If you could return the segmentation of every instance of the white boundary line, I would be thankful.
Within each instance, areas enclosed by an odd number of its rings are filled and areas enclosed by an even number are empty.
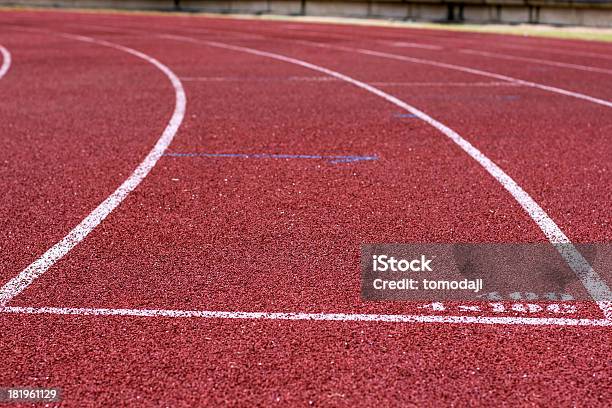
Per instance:
[[[186,98],[182,84],[178,77],[166,66],[155,59],[139,51],[120,45],[109,42],[88,37],[68,34],[58,34],[64,37],[108,47],[131,54],[152,64],[166,75],[170,81],[175,91],[175,108],[170,120],[162,134],[152,149],[128,178],[107,198],[61,240],[54,245],[19,274],[4,285],[0,290],[0,307],[6,304],[25,289],[80,242],[114,210],[144,179],[162,156],[176,134],[185,114]]]
[[[599,300],[612,298],[612,292],[605,282],[593,269],[558,226],[527,192],[526,192],[508,175],[498,166],[469,142],[454,131],[425,113],[401,100],[379,89],[341,73],[301,60],[270,52],[262,51],[250,48],[211,41],[202,41],[189,37],[170,35],[157,35],[163,38],[202,44],[225,49],[243,52],[282,61],[327,74],[376,95],[409,112],[438,130],[450,139],[475,160],[509,192],[539,227],[548,239],[555,247],[581,281],[591,297],[595,300],[607,319],[612,319],[612,302]]]
[[[543,318],[466,316],[416,315],[400,315],[325,313],[298,313],[288,312],[282,313],[256,312],[172,310],[146,309],[76,308],[50,307],[8,307],[0,308],[0,313],[27,314],[34,315],[41,314],[91,316],[119,316],[181,318],[226,319],[273,320],[308,321],[374,322],[385,323],[441,323],[464,324],[506,325],[565,326],[612,326],[612,320],[606,319]]]
[[[2,65],[0,67],[0,79],[5,76],[9,69],[11,65],[11,61],[12,61],[10,52],[4,47],[0,44],[0,53],[3,57],[2,61]]]
[[[462,49],[458,51],[465,54],[474,55],[511,60],[531,62],[558,67],[573,69],[590,72],[601,73],[611,75],[612,74],[612,70],[602,68],[562,62],[526,57],[504,54],[468,49]]]

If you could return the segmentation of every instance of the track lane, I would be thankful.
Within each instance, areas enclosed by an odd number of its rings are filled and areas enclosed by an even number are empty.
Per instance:
[[[327,33],[331,38],[354,39],[356,36],[380,40],[414,40],[418,42],[423,39],[440,44],[448,43],[456,47],[467,45],[483,44],[504,48],[514,48],[518,49],[526,47],[532,50],[544,51],[548,49],[555,49],[571,55],[594,55],[585,51],[585,47],[592,49],[597,57],[604,59],[609,59],[610,42],[600,41],[590,41],[571,39],[550,38],[526,35],[506,34],[489,32],[462,31],[413,27],[375,27],[371,26],[308,22],[290,23],[295,28],[294,32],[318,33],[323,38]],[[288,22],[254,21],[244,21],[236,20],[236,26],[240,24],[256,31],[278,28],[285,28]],[[220,28],[229,26],[223,19],[212,19],[211,23]]]
[[[468,54],[514,61],[519,61],[565,68],[594,73],[600,73],[608,75],[612,75],[612,70],[603,68],[572,63],[565,63],[563,62],[538,58],[528,57],[489,52],[470,49],[460,49],[459,52]]]
[[[20,293],[77,245],[94,229],[140,184],[162,156],[176,134],[184,116],[186,103],[186,97],[181,82],[170,69],[158,61],[139,51],[113,43],[84,36],[62,33],[60,36],[121,51],[146,61],[154,66],[164,74],[170,81],[175,91],[175,107],[169,122],[152,149],[125,181],[63,238],[7,283],[0,290],[0,306],[4,306]]]
[[[477,33],[448,31],[440,33],[436,30],[426,29],[395,29],[387,30],[383,35],[381,31],[370,31],[371,35],[361,35],[364,39],[384,45],[393,45],[398,48],[417,49],[429,49],[450,52],[466,48],[476,48],[484,51],[513,52],[519,53],[523,56],[534,56],[534,52],[540,57],[578,63],[582,62],[585,57],[589,60],[589,64],[600,65],[604,68],[610,67],[610,44],[605,42],[585,41],[573,41],[576,45],[570,49],[566,48],[567,40],[551,39],[544,39],[527,36],[526,41],[520,40],[516,42],[518,36],[489,33]],[[334,39],[354,40],[355,36],[351,34],[348,28],[343,30],[338,26],[327,27],[319,25],[314,29],[303,23],[299,32],[313,32],[318,33],[322,36],[326,31]],[[598,52],[588,52],[584,48],[595,48]]]
[[[151,132],[157,132],[167,113],[164,86],[149,82],[157,80],[156,73],[146,66],[135,65],[127,58],[97,53],[88,46],[57,37],[50,38],[32,33],[19,33],[11,30],[2,37],[10,46],[18,64],[2,82],[2,118],[0,131],[3,135],[3,157],[0,174],[5,183],[3,202],[0,206],[0,248],[0,280],[3,285],[60,239],[121,181],[121,173],[136,166]],[[150,93],[139,93],[145,81]],[[72,59],[66,60],[66,53],[71,53]],[[148,118],[144,122],[136,116]],[[75,116],[66,118],[68,112]],[[40,45],[46,40],[47,47]]]
[[[606,176],[610,171],[607,158],[612,153],[604,135],[612,124],[607,119],[607,107],[593,108],[581,100],[572,101],[564,100],[565,96],[560,97],[532,92],[525,88],[505,89],[496,88],[494,92],[499,97],[491,96],[487,89],[476,89],[469,95],[463,89],[447,91],[447,101],[438,93],[438,89],[427,90],[422,88],[412,90],[408,87],[394,87],[387,87],[433,112],[440,112],[445,122],[462,129],[462,133],[477,137],[477,145],[485,147],[488,155],[494,157],[514,174],[525,174],[519,179],[528,186],[533,183],[537,187],[528,189],[546,203],[546,208],[553,209],[556,219],[561,221],[580,241],[598,240],[607,241],[610,237],[606,231],[611,219],[607,216],[609,205],[609,181]],[[542,128],[532,128],[532,117],[535,113]],[[552,193],[550,198],[540,194],[540,190]],[[553,146],[556,154],[551,156],[547,152]],[[580,222],[588,224],[588,229],[580,228]],[[389,54],[394,59],[401,61],[403,57]],[[477,118],[475,122],[465,122],[470,117]],[[574,200],[576,196],[582,197],[579,204]],[[521,143],[507,144],[520,139]],[[538,163],[544,163],[544,168],[539,168]],[[527,134],[533,136],[522,141]],[[545,180],[557,180],[553,184]],[[407,66],[412,68],[408,58]],[[575,214],[577,219],[570,218]],[[568,208],[574,210],[570,214]]]
[[[562,188],[567,188],[569,197],[575,196],[575,192],[584,188],[588,189],[587,199],[584,203],[584,210],[580,210],[585,217],[581,221],[590,224],[590,228],[595,228],[590,238],[585,238],[586,229],[580,229],[578,240],[606,239],[606,230],[609,220],[603,212],[599,218],[599,209],[607,208],[609,199],[604,192],[609,191],[605,175],[608,168],[606,158],[609,154],[609,147],[598,134],[598,129],[593,127],[592,120],[600,122],[602,117],[606,117],[605,110],[600,113],[581,104],[569,103],[557,99],[545,98],[549,100],[535,107],[542,112],[537,115],[544,118],[551,123],[549,127],[555,136],[559,136],[558,123],[564,123],[570,132],[560,142],[552,142],[556,145],[563,148],[564,139],[570,137],[569,143],[560,153],[565,157],[569,155],[566,160],[559,160],[559,164],[551,163],[546,165],[552,169],[561,169],[566,170],[563,175],[555,175],[556,179],[563,178],[567,180],[575,179],[571,184],[561,183]],[[573,168],[563,164],[577,161],[572,155],[582,155],[588,164],[588,168],[581,164],[578,168]],[[552,207],[559,210],[560,218],[564,218],[568,215],[562,206],[568,200],[564,199],[560,203],[556,199],[552,201]],[[461,103],[460,107],[469,105],[469,98],[456,95]],[[525,121],[513,122],[510,127],[516,127],[523,124],[529,126],[530,118]],[[476,112],[489,110],[481,102],[474,111]],[[551,161],[546,157],[539,157],[531,163]],[[496,114],[503,114],[503,116],[510,116],[507,112],[497,110]],[[409,98],[419,100],[418,95],[411,93]],[[570,200],[564,208],[576,206]],[[601,131],[605,132],[606,125],[605,120],[601,127]],[[467,134],[472,133],[472,127],[463,132]],[[580,225],[567,226],[573,229],[580,228]],[[553,115],[546,106],[554,107]],[[484,114],[479,116],[484,120],[489,120]],[[450,106],[442,108],[443,112],[447,112]],[[589,182],[585,184],[580,181],[588,178]],[[567,122],[582,122],[583,124],[571,124]],[[522,163],[529,162],[523,158],[519,158]],[[534,108],[533,104],[526,104],[530,109]],[[251,45],[250,41],[242,40],[247,45]],[[510,94],[508,98],[517,98],[517,96]],[[563,197],[566,195],[559,193],[556,197]],[[600,100],[601,103],[609,103],[605,100]],[[509,161],[502,156],[500,160]],[[493,127],[492,132],[499,132]],[[541,151],[537,149],[530,153]],[[397,58],[404,58],[399,54]],[[545,190],[550,188],[544,185]],[[584,128],[589,132],[585,134]],[[411,74],[415,70],[411,68]],[[519,106],[515,102],[514,107]],[[572,220],[565,224],[571,224]],[[602,220],[601,224],[596,220]],[[528,93],[527,99],[531,98]],[[471,115],[469,110],[466,114]],[[558,128],[553,130],[554,125]],[[592,211],[597,213],[588,214]],[[532,180],[537,178],[531,176]],[[409,91],[406,89],[403,94]],[[390,56],[395,58],[395,54]]]
[[[358,36],[364,39],[373,39],[377,41],[414,41],[418,42],[424,38],[437,44],[450,44],[454,47],[480,45],[505,49],[525,49],[530,51],[549,52],[559,55],[593,56],[603,62],[610,57],[610,43],[604,42],[564,39],[464,31],[442,30],[414,27],[379,27],[328,23],[273,21],[266,20],[217,18],[208,16],[172,16],[172,26],[213,28],[230,32],[237,28],[247,30],[254,35],[270,33],[279,34],[279,29],[297,36],[301,31],[310,36],[317,34],[321,37],[337,39],[353,39]],[[44,17],[45,21],[57,23],[76,23],[91,22],[95,24],[108,23],[112,25],[119,24],[124,27],[130,24],[141,24],[141,28],[146,28],[146,24],[140,23],[141,19],[134,15],[110,14],[99,13],[94,16],[90,13],[83,13],[75,11],[61,13],[46,11],[41,11],[36,13],[20,14],[22,20],[26,21],[28,16]],[[146,20],[157,24],[167,24],[169,20],[166,16],[147,15]],[[589,53],[585,48],[589,48],[594,51]]]
[[[366,42],[368,47],[391,46],[398,48],[433,50],[438,54],[444,53],[469,52],[471,47],[484,52],[491,51],[503,52],[507,59],[533,59],[533,51],[546,55],[546,59],[532,62],[548,65],[566,66],[565,68],[605,73],[611,72],[612,67],[604,58],[608,55],[578,51],[563,53],[558,51],[558,45],[564,43],[557,40],[557,46],[551,47],[549,43],[536,47],[508,44],[508,35],[503,36],[492,34],[473,34],[478,38],[469,40],[463,38],[474,33],[464,33],[460,36],[432,36],[432,30],[414,29],[397,30],[392,28],[386,36],[363,36],[362,45]],[[246,36],[252,39],[261,39],[271,35],[276,39],[292,40],[321,41],[341,44],[356,39],[352,32],[334,30],[343,26],[312,24],[293,24],[288,32],[282,33],[277,28],[284,28],[287,24],[262,21],[241,22],[233,27],[231,22],[209,18],[203,23],[195,19],[180,19],[167,29],[173,29],[179,27],[183,30],[193,30],[203,32]],[[116,19],[105,19],[96,22],[94,26],[103,27],[103,23],[112,24]],[[582,66],[585,55],[596,59],[591,62],[592,66]],[[581,50],[587,44],[592,47],[593,42],[579,41]],[[508,54],[508,49],[515,52],[528,51],[522,55]],[[75,24],[84,24],[83,19],[72,19]],[[384,29],[376,28],[369,34],[377,34]],[[444,46],[431,44],[442,40]],[[502,37],[505,41],[489,41]],[[610,45],[602,43],[602,47],[607,47],[609,52]],[[130,20],[132,24],[138,24],[138,20]],[[358,29],[368,29],[368,27],[358,27]],[[138,26],[142,30],[148,27]]]
[[[167,29],[180,34],[181,30],[191,35],[196,34],[204,35],[217,34],[222,38],[224,33],[239,39],[261,40],[267,38],[273,38],[277,41],[293,41],[322,46],[336,47],[340,49],[344,46],[364,50],[360,52],[379,52],[400,55],[405,51],[401,48],[393,47],[391,42],[367,39],[356,41],[345,35],[340,41],[329,41],[321,37],[303,36],[297,36],[272,29],[269,23],[262,28],[262,22],[249,22],[250,24],[233,27],[220,27],[216,20],[211,19],[205,29],[193,23],[188,24],[182,21],[177,25],[166,25]],[[508,75],[514,76],[527,82],[535,82],[539,86],[555,92],[574,92],[573,96],[587,99],[601,95],[595,103],[609,104],[612,89],[606,89],[604,76],[604,86],[593,86],[593,82],[589,78],[581,79],[570,72],[565,74],[557,70],[553,78],[554,82],[550,84],[551,74],[546,68],[539,68],[538,65],[561,67],[572,70],[579,69],[602,75],[608,75],[612,72],[612,66],[604,67],[591,67],[580,65],[578,60],[568,63],[544,60],[532,64],[533,68],[526,71],[522,64],[517,66],[518,70],[508,71]],[[468,50],[457,49],[449,47],[443,53],[438,49],[430,49],[419,47],[409,47],[412,55],[405,55],[404,58],[417,57],[413,62],[420,59],[421,63],[457,65],[457,61],[464,61],[464,66],[455,67],[450,69],[478,70],[479,65],[486,71],[477,75],[499,76],[505,73],[499,69],[504,65],[495,63],[483,65],[483,55],[470,54]],[[532,53],[525,56],[515,55],[508,55],[504,57],[511,60],[515,58],[520,62],[522,58],[531,59]],[[136,23],[132,23],[131,27],[145,28]],[[260,34],[252,34],[253,27]],[[571,84],[570,89],[563,89],[567,84]],[[490,55],[485,59],[495,59]],[[562,85],[555,87],[555,82]],[[481,40],[489,38],[481,36]],[[94,26],[100,27],[98,23]]]
[[[290,311],[303,307],[350,311],[356,300],[353,293],[355,244],[384,235],[390,240],[428,237],[443,241],[453,236],[468,236],[467,229],[479,228],[485,237],[488,223],[501,223],[513,238],[512,228],[518,221],[533,239],[538,236],[531,221],[513,204],[491,214],[486,198],[459,204],[454,196],[492,190],[505,202],[503,190],[490,179],[481,180],[479,169],[472,166],[467,156],[449,165],[444,155],[435,158],[435,152],[453,152],[457,148],[424,124],[411,125],[413,142],[406,143],[406,125],[392,115],[397,112],[388,104],[340,82],[332,85],[343,91],[329,95],[330,84],[269,82],[187,84],[195,96],[185,128],[190,136],[182,137],[173,148],[179,151],[248,152],[269,151],[289,153],[368,154],[375,145],[386,159],[380,169],[350,165],[334,167],[327,163],[271,162],[217,159],[167,158],[140,195],[125,202],[129,210],[115,215],[116,233],[97,233],[16,301],[18,305],[75,305],[85,301],[97,306],[148,307],[227,308],[278,306]],[[229,51],[202,51],[185,61],[185,55],[192,55],[192,44],[175,44],[170,53],[164,43],[146,48],[147,39],[132,39],[132,45],[153,54],[164,52],[169,60],[181,64],[181,75],[203,71],[215,77],[223,70],[227,75],[252,77],[265,74],[275,77],[311,74],[306,70],[280,64],[271,66],[267,61],[251,57],[248,66],[244,66],[244,57]],[[351,286],[322,290],[308,253],[320,247],[337,248],[343,229],[355,232],[332,266]],[[432,209],[405,199],[399,186],[427,186],[441,168],[445,175],[461,171],[475,183],[469,187],[448,181],[419,191],[419,202],[444,198],[444,203]],[[91,253],[101,254],[90,268],[78,298],[62,291],[80,265],[91,263]],[[300,271],[299,275],[274,274],[267,280],[264,265],[273,256],[279,269]],[[478,226],[450,209],[467,206],[478,207]],[[438,219],[438,229],[408,227],[419,224],[419,219]],[[305,292],[301,297],[291,285],[297,279],[304,279]],[[183,276],[192,283],[176,288],[176,276]],[[132,231],[131,239],[118,242],[112,235],[125,236],[125,231]],[[412,158],[410,164],[420,171],[407,171],[404,155]],[[269,296],[271,284],[277,288],[276,301]],[[278,234],[279,247],[275,250],[271,240]],[[134,211],[149,214],[145,220],[135,216]],[[227,291],[235,291],[235,297],[227,298]],[[250,288],[241,284],[248,277]],[[346,211],[345,200],[353,207]],[[382,226],[394,226],[387,232]],[[245,213],[244,208],[257,209]]]
[[[467,326],[407,325],[322,322],[228,321],[223,320],[161,319],[145,323],[142,318],[114,317],[26,316],[14,315],[7,318],[1,314],[0,326],[3,336],[0,352],[11,359],[11,370],[0,370],[0,383],[21,384],[24,380],[33,385],[62,386],[66,405],[84,407],[104,405],[122,406],[312,405],[333,406],[382,405],[390,406],[495,405],[503,400],[511,404],[604,406],[609,399],[609,367],[606,363],[609,353],[609,328],[566,328],[508,327]]]
[[[166,28],[199,29],[229,35],[240,33],[254,39],[272,35],[275,39],[320,41],[339,44],[356,40],[366,42],[371,47],[396,43],[399,48],[452,52],[471,47],[484,48],[483,50],[505,52],[510,49],[520,53],[525,50],[522,56],[533,57],[534,53],[548,55],[549,59],[561,58],[564,62],[580,64],[584,57],[591,57],[595,67],[600,64],[602,69],[612,69],[609,61],[610,43],[587,41],[573,41],[576,45],[570,50],[563,50],[568,40],[548,39],[529,37],[525,41],[518,36],[489,33],[477,33],[408,28],[403,29],[378,27],[348,26],[332,24],[301,23],[291,24],[291,30],[286,30],[287,23],[264,21],[246,21],[209,18],[203,19],[178,19]],[[602,54],[585,51],[585,48],[597,47]],[[129,23],[139,25],[138,20],[130,20]],[[104,20],[102,22],[113,23],[113,20]],[[519,44],[514,43],[518,39],[523,42]]]
[[[35,383],[62,382],[70,401],[81,406],[94,399],[115,406],[154,403],[159,405],[252,404],[260,402],[295,404],[350,405],[361,403],[396,405],[419,404],[493,404],[503,399],[518,402],[570,404],[577,401],[599,406],[607,400],[607,368],[603,362],[609,353],[609,329],[579,328],[510,327],[402,326],[325,322],[278,322],[176,321],[157,319],[146,325],[139,319],[87,317],[17,316],[0,317],[0,324],[5,324],[3,344],[15,359],[11,365],[18,369],[1,374],[4,382],[12,383],[26,375]],[[189,231],[173,230],[158,236],[145,233],[148,225],[155,235],[155,219],[141,226],[143,240],[168,244],[174,235],[197,233],[197,228]],[[172,203],[170,195],[158,200],[147,192],[138,203],[128,202],[140,197],[130,196],[126,204],[162,204],[159,213],[152,217],[163,221],[163,211]],[[181,181],[198,173],[200,164],[178,164],[172,169]],[[186,225],[188,205],[178,210],[177,225]],[[435,138],[420,131],[412,136],[423,141],[422,149]],[[416,150],[424,165],[434,155]],[[193,192],[182,189],[177,201],[189,199]],[[168,253],[160,252],[156,261],[168,265]],[[178,191],[168,173],[166,184],[170,192]],[[214,177],[221,181],[220,164],[211,168]],[[146,280],[131,289],[151,290]],[[220,98],[229,95],[232,87],[218,90]],[[270,170],[270,175],[283,174],[280,166]],[[84,244],[90,243],[102,231],[96,230]],[[16,327],[28,327],[29,336],[23,335]],[[123,391],[120,396],[106,392],[110,388]],[[289,179],[305,169],[296,165],[296,173],[287,174]],[[247,174],[251,164],[244,163],[241,174]],[[142,187],[151,182],[151,186],[167,188],[147,179]],[[116,221],[119,213],[112,216],[119,232],[123,227]],[[194,131],[194,141],[206,139]],[[111,246],[111,256],[117,256],[117,246]],[[341,181],[345,175],[339,172],[333,175]],[[487,237],[486,227],[476,233]],[[342,224],[328,231],[343,231]],[[427,215],[428,211],[417,208],[417,213]],[[472,394],[465,389],[475,389],[483,391]],[[233,185],[223,192],[229,193],[237,187]],[[459,192],[452,190],[445,192],[452,196]],[[443,158],[434,164],[445,165]],[[412,231],[417,237],[424,231]],[[509,211],[511,217],[521,212]],[[203,254],[207,249],[195,247]],[[199,243],[197,234],[192,244]],[[445,148],[443,143],[432,146]]]
[[[602,163],[606,163],[606,160],[602,158],[603,159],[595,162],[596,165],[591,167],[587,172],[581,172],[585,174],[592,173],[586,177],[592,176],[596,183],[589,182],[589,190],[594,192],[595,197],[586,199],[587,202],[586,209],[593,212],[585,214],[585,222],[589,222],[591,220],[597,221],[596,226],[599,227],[599,220],[603,221],[600,225],[604,227],[609,221],[605,214],[608,211],[601,213],[603,218],[597,218],[597,214],[592,214],[596,211],[590,209],[596,208],[600,208],[600,206],[596,205],[599,200],[604,208],[608,207],[609,200],[606,199],[606,192],[609,191],[606,186],[608,185],[605,175],[606,165],[602,165]],[[567,186],[571,192],[569,199],[563,200],[568,203],[566,208],[570,208],[574,206],[571,198],[579,196],[582,197],[582,191],[583,189],[580,178],[586,174],[581,175],[576,178],[576,170],[581,170],[581,168],[575,169],[566,165],[564,165],[568,172],[560,177],[565,178],[565,182],[558,185],[562,186],[566,186],[568,180],[576,179],[574,180],[576,181]],[[609,151],[609,147],[604,142],[604,146],[590,147],[590,151],[597,152],[599,156],[604,155],[604,158],[607,154],[606,151]],[[597,104],[607,104],[610,102],[598,100]],[[574,162],[570,159],[560,163],[571,163]],[[581,98],[589,99],[589,96],[577,95]],[[537,155],[532,162],[536,163],[539,161]],[[558,167],[556,166],[552,168],[557,171],[564,166]],[[571,150],[564,149],[571,154],[576,154]],[[559,208],[558,203],[554,203],[553,207]],[[580,144],[589,145],[583,141],[579,141]],[[568,212],[566,212],[562,218],[567,218]],[[553,88],[552,90],[562,92],[564,91],[560,91]],[[572,219],[565,221],[571,223]],[[508,161],[502,155],[502,159]],[[332,46],[332,50],[337,47]],[[583,146],[580,146],[579,152]],[[592,158],[588,158],[587,160],[592,160]],[[604,305],[605,309],[609,307]],[[597,118],[600,122],[601,119]],[[529,150],[525,149],[528,153]],[[387,57],[386,53],[384,56]],[[591,234],[591,239],[593,239]]]
[[[606,87],[605,76],[600,79],[604,80],[602,88],[598,80],[595,87],[589,77],[583,78],[557,71],[550,82],[551,76],[549,71],[536,66],[525,71],[524,64],[515,64],[517,69],[504,71],[507,67],[496,63],[486,64],[482,54],[463,52],[468,50],[450,50],[446,52],[417,47],[409,47],[410,54],[406,55],[405,49],[395,47],[366,40],[332,42],[305,37],[284,36],[280,33],[266,30],[267,38],[273,38],[277,40],[302,43],[306,45],[324,47],[352,52],[358,52],[371,55],[385,56],[387,58],[403,58],[409,62],[427,64],[453,70],[461,70],[479,75],[493,78],[497,80],[522,81],[524,85],[537,87],[554,92],[573,93],[573,97],[583,98],[609,107],[612,89]],[[569,69],[579,69],[592,73],[606,75],[612,73],[611,69],[596,66],[592,67],[576,64],[542,60],[542,64]],[[236,28],[230,31],[230,35],[242,40],[251,38],[251,33]],[[207,35],[215,30],[206,29],[190,28],[186,31],[192,34]],[[525,57],[508,55],[506,59],[521,61]],[[563,89],[570,83],[570,89]],[[170,26],[169,30],[177,30]],[[564,85],[555,86],[555,83]],[[601,93],[602,97],[596,97]]]

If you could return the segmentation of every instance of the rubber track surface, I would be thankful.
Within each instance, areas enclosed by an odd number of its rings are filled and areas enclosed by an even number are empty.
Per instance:
[[[92,37],[135,49],[162,62],[180,77],[187,94],[187,113],[168,153],[376,156],[377,160],[337,163],[324,159],[264,159],[233,157],[162,157],[144,181],[91,234],[11,302],[9,306],[327,313],[424,314],[408,303],[366,303],[359,298],[359,245],[366,242],[546,242],[543,233],[505,189],[439,131],[374,95],[302,67],[196,42],[215,41],[281,54],[332,69],[379,88],[420,109],[461,134],[514,178],[542,207],[573,242],[609,242],[612,238],[610,173],[612,109],[567,96],[458,71],[357,53],[349,49],[365,49],[464,66],[574,91],[607,101],[612,100],[612,75],[573,68],[485,56],[462,51],[473,50],[612,70],[611,44],[427,30],[163,16],[0,11],[0,43],[12,53],[12,67],[0,81],[3,199],[0,208],[0,283],[5,284],[59,240],[124,181],[153,146],[173,113],[173,87],[157,68],[124,52],[56,34],[61,32]],[[67,406],[432,406],[515,405],[604,406],[611,400],[611,327],[581,327],[253,320],[0,313],[1,386],[60,386]],[[542,316],[602,318],[593,304],[583,304],[579,316]],[[157,34],[188,37],[187,42]]]

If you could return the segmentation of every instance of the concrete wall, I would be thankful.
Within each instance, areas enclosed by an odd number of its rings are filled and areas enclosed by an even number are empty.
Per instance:
[[[72,8],[103,8],[126,9],[139,10],[143,9],[154,10],[170,10],[174,8],[173,4],[173,0],[0,0],[0,5],[17,6],[63,7]]]
[[[560,25],[575,25],[612,27],[612,0],[180,0],[181,8],[185,10],[224,13],[238,13],[327,16],[388,18],[402,20],[431,21],[461,21],[479,23],[542,23]],[[0,5],[102,8],[168,10],[174,10],[174,0],[0,0]]]

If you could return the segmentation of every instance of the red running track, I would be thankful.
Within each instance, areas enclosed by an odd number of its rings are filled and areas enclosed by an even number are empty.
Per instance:
[[[18,292],[11,292],[0,319],[4,364],[0,385],[61,386],[67,406],[321,405],[326,406],[553,405],[604,406],[611,396],[610,322],[594,304],[583,303],[574,314],[472,311],[418,309],[408,303],[366,303],[359,298],[359,245],[364,242],[546,242],[546,236],[512,196],[474,160],[438,130],[378,96],[319,71],[243,51],[212,46],[207,40],[273,53],[324,67],[376,87],[422,110],[467,139],[518,183],[543,209],[572,242],[609,242],[611,238],[610,147],[612,80],[609,44],[436,31],[186,17],[5,11],[0,14],[0,42],[11,54],[12,63],[0,81],[4,155],[0,172],[6,186],[0,213],[0,279],[5,287],[72,230],[132,174],[164,132],[176,106],[177,89],[159,66],[104,41],[137,51],[164,64],[180,81],[188,99],[184,116],[167,152],[377,156],[379,160],[333,163],[324,159],[288,160],[162,156],[142,182],[76,245]],[[467,67],[572,92],[574,96],[462,70],[407,61],[403,57]],[[394,56],[363,54],[363,49]]]

